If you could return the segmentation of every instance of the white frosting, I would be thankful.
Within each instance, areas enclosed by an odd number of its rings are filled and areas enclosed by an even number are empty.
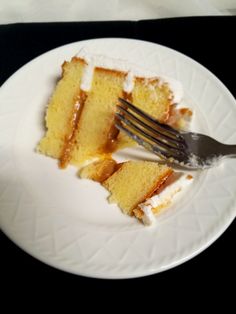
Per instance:
[[[134,77],[141,77],[157,79],[160,81],[160,84],[167,83],[173,95],[172,102],[177,103],[181,101],[183,94],[183,89],[181,83],[173,79],[166,76],[160,76],[148,70],[143,69],[136,65],[123,60],[111,58],[106,56],[93,54],[89,53],[84,47],[77,53],[76,57],[84,59],[87,64],[84,74],[82,78],[81,89],[88,92],[91,88],[93,73],[95,67],[100,67],[123,72],[127,73],[127,75],[124,83],[123,90],[128,93],[132,92],[134,85]]]
[[[161,79],[163,79],[163,81],[169,85],[169,87],[173,94],[173,100],[172,98],[173,103],[179,103],[181,100],[183,96],[183,89],[182,84],[178,81],[169,77],[165,76],[161,76]]]
[[[145,202],[138,205],[140,209],[141,209],[144,214],[142,217],[142,220],[145,225],[150,225],[155,221],[155,217],[152,211],[152,208],[154,208],[158,206],[158,202],[159,198],[158,195],[156,195],[146,200]]]
[[[163,205],[165,206],[167,204],[172,200],[175,195],[185,187],[191,183],[193,181],[186,174],[182,174],[179,178],[172,183],[166,187],[164,188],[162,192],[147,199],[145,202],[138,205],[141,210],[143,211],[144,215],[142,216],[142,220],[145,225],[150,225],[155,221],[155,217],[152,211],[152,209],[158,206]]]
[[[123,88],[124,91],[129,94],[130,93],[131,93],[134,87],[134,75],[132,71],[129,71],[126,77]]]
[[[94,66],[93,62],[91,62],[86,65],[88,66],[86,66],[83,74],[81,83],[80,88],[84,91],[88,92],[91,88],[92,80],[93,78]]]
[[[218,165],[223,156],[222,155],[216,156],[218,155],[212,156],[211,157],[201,160],[201,158],[200,157],[192,153],[191,153],[187,163],[188,166],[193,168],[197,168],[206,169],[211,167],[216,166]]]

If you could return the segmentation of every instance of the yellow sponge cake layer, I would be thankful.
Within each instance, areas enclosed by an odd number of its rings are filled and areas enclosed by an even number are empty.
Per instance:
[[[142,161],[129,161],[122,164],[120,168],[112,175],[108,179],[103,182],[104,187],[105,187],[109,190],[111,194],[108,201],[112,202],[117,203],[124,213],[129,215],[133,215],[133,210],[141,203],[149,197],[152,196],[155,191],[157,191],[172,173],[174,171],[166,165],[161,165],[154,162]]]
[[[118,97],[122,97],[124,80],[126,76],[126,73],[100,68],[95,68],[93,76],[92,86],[84,105],[84,106],[79,123],[79,128],[76,137],[74,148],[71,155],[71,163],[77,165],[88,159],[95,157],[104,156],[104,153],[107,153],[107,143],[109,140],[109,134],[114,124],[114,119]]]
[[[78,96],[80,93],[80,86],[83,73],[84,69],[86,65],[85,61],[77,58],[73,58],[70,62],[65,62],[62,67],[63,71],[62,76],[56,87],[51,99],[48,105],[46,116],[46,125],[47,131],[45,137],[41,141],[38,146],[38,151],[46,155],[56,158],[60,158],[65,145],[65,142],[70,136],[73,131],[74,123],[74,114],[76,110],[76,104],[78,100]]]
[[[135,84],[132,93],[132,100],[136,107],[137,107],[148,113],[156,119],[157,119],[161,122],[165,122],[167,119],[169,114],[171,102],[171,92],[167,84],[161,82],[157,79],[151,79],[141,78],[137,77],[135,80]]]
[[[152,79],[136,77],[135,80],[134,87],[131,94],[127,96],[133,104],[137,107],[148,113],[154,118],[164,123],[168,119],[172,101],[172,93],[169,88],[167,84],[162,83],[157,79]],[[116,148],[116,150],[126,147],[137,145],[137,143],[132,140],[127,136],[123,133],[119,133]]]

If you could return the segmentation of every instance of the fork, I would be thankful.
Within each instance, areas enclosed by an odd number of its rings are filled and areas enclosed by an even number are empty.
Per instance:
[[[206,135],[193,132],[180,131],[175,129],[168,125],[159,122],[155,119],[126,100],[121,98],[118,99],[121,105],[117,105],[118,112],[116,112],[116,127],[146,149],[169,162],[193,169],[200,169],[209,168],[215,165],[225,157],[236,157],[236,145],[229,145],[221,143]]]

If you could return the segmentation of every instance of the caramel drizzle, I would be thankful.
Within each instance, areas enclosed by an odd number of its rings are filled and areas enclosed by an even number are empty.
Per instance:
[[[71,127],[71,131],[67,136],[65,140],[61,155],[59,161],[59,167],[63,169],[66,168],[69,163],[71,158],[71,154],[75,143],[76,134],[79,126],[79,122],[83,109],[87,96],[85,92],[81,90],[77,101],[74,105],[74,106],[71,118],[69,122],[69,124]]]
[[[167,173],[162,176],[158,181],[157,183],[149,193],[143,197],[143,199],[138,201],[136,205],[135,203],[135,207],[134,205],[132,211],[133,213],[135,209],[137,209],[139,204],[144,202],[147,199],[153,196],[154,195],[159,194],[164,186],[166,182],[173,174],[173,170],[171,169],[169,169]]]
[[[114,160],[113,159],[109,159],[110,161],[110,163],[107,163],[103,168],[100,174],[99,174],[94,178],[93,179],[98,182],[102,184],[105,181],[110,177],[117,171],[120,169],[123,163],[118,163]]]
[[[166,112],[166,116],[163,122],[163,123],[170,124],[171,121],[175,115],[176,106],[175,104],[171,104],[169,107],[169,109],[167,113]]]
[[[113,121],[113,122],[108,133],[107,138],[105,144],[102,148],[102,153],[109,154],[115,151],[117,146],[117,139],[120,131],[116,128],[115,124],[118,120],[115,115]],[[127,92],[123,91],[122,96],[122,98],[130,102],[132,102],[132,94]],[[121,105],[120,102],[119,105]]]

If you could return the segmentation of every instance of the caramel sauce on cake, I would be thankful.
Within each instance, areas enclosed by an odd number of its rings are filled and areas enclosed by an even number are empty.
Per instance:
[[[119,170],[122,165],[122,163],[117,163],[114,159],[110,158],[104,158],[106,159],[99,160],[92,163],[82,168],[79,174],[81,178],[85,178],[90,179],[97,182],[102,183],[107,179],[115,172]]]
[[[165,187],[169,185],[173,180],[174,182],[174,178],[176,174],[176,172],[175,174],[171,168],[170,171],[157,182],[157,184],[156,188],[143,198],[143,200],[135,205],[132,212],[132,215],[135,215],[137,219],[142,219],[144,213],[138,206],[138,205],[146,200],[146,199],[151,198],[151,197],[160,193],[164,190]],[[162,209],[159,206],[158,210]]]
[[[101,153],[107,155],[105,154],[110,154],[115,151],[116,147],[117,138],[119,133],[119,131],[116,127],[115,124],[117,119],[118,118],[114,117],[114,122],[113,122],[107,135],[107,139],[105,144],[101,149]]]
[[[115,151],[116,151],[117,148],[118,136],[120,132],[120,130],[116,128],[115,124],[120,120],[115,116],[113,118],[113,122],[107,135],[107,139],[105,144],[101,149],[102,153],[106,155],[106,154],[110,154]],[[130,102],[132,102],[132,94],[124,91],[123,92],[122,98]],[[125,105],[120,103],[116,103],[119,105],[125,107]]]
[[[166,185],[166,183],[167,181],[169,185],[169,180],[173,175],[173,171],[172,169],[168,169],[168,171],[162,176],[158,178],[158,180],[155,185],[154,184],[151,190],[150,190],[148,194],[144,195],[142,200],[138,200],[140,201],[138,203],[134,205],[133,210],[134,211],[136,207],[137,209],[138,204],[143,202],[147,199],[151,197],[155,194],[157,194],[161,192],[164,188]]]
[[[64,147],[61,156],[59,160],[59,167],[63,169],[67,166],[70,161],[71,155],[72,150],[75,142],[75,136],[78,129],[79,123],[79,122],[83,109],[87,97],[87,93],[81,90],[78,98],[74,106],[73,113],[71,118],[69,122],[71,128],[71,132],[67,138],[65,140]]]

